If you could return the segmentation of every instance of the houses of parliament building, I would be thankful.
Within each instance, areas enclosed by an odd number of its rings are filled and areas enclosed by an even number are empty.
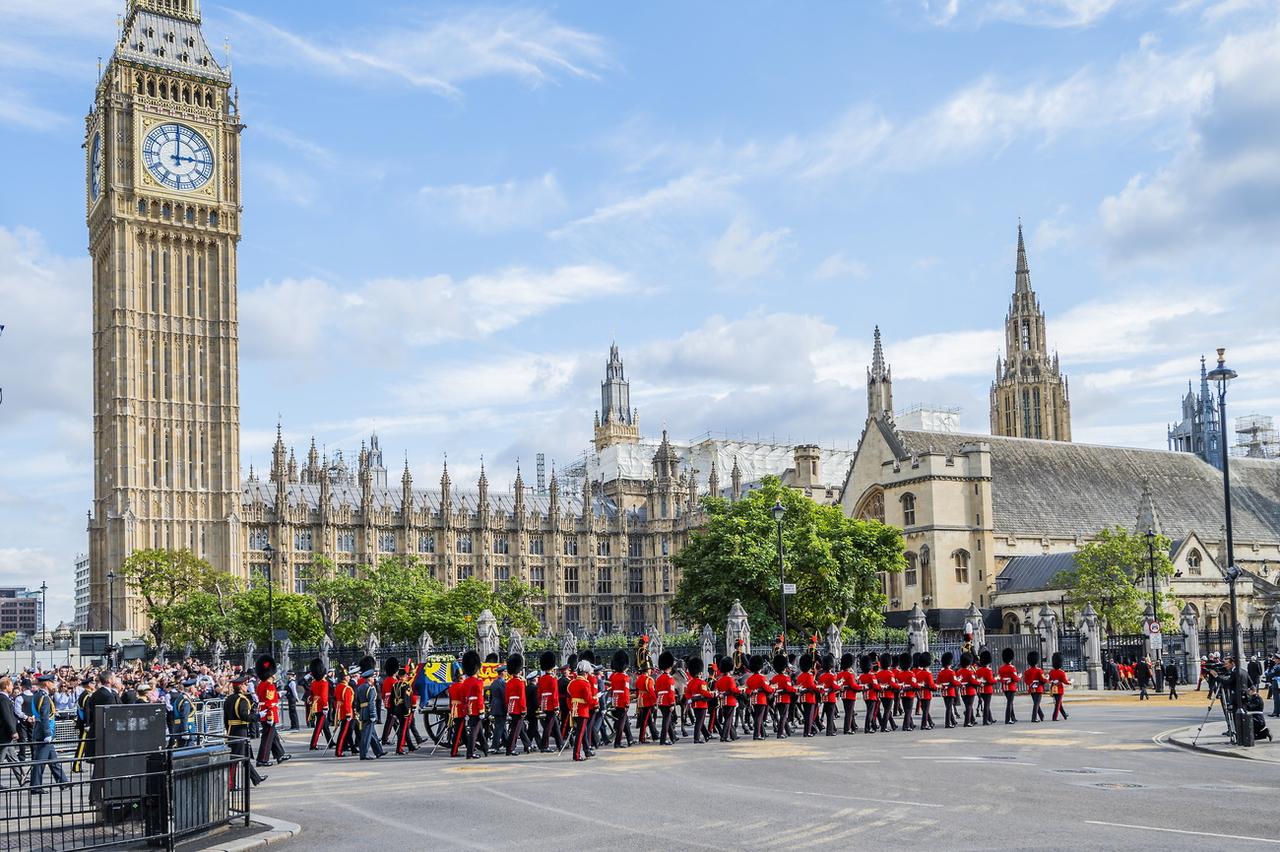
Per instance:
[[[266,572],[265,546],[274,551],[273,580],[283,588],[304,592],[306,568],[319,555],[350,573],[392,554],[417,556],[447,585],[470,577],[493,585],[514,577],[546,591],[537,612],[548,631],[672,630],[670,601],[679,580],[672,558],[702,521],[701,498],[709,493],[736,500],[770,474],[820,502],[901,526],[907,535],[909,568],[901,580],[885,578],[892,611],[919,603],[937,614],[999,603],[998,575],[1010,558],[1068,550],[1137,503],[1136,481],[1117,474],[1127,459],[1072,445],[1067,382],[1046,345],[1045,318],[1032,289],[1020,227],[1014,291],[1006,321],[1006,350],[991,388],[991,436],[964,436],[912,413],[894,415],[891,373],[877,332],[867,383],[868,412],[856,451],[706,436],[688,442],[642,436],[619,349],[609,350],[589,447],[580,460],[528,485],[518,468],[514,482],[491,485],[483,469],[475,483],[455,483],[445,465],[429,489],[414,481],[407,462],[397,477],[386,466],[379,437],[372,435],[351,464],[340,452],[321,458],[313,441],[302,460],[278,429],[270,469],[241,476],[236,255],[241,232],[241,119],[229,72],[214,59],[202,35],[199,0],[130,0],[117,45],[98,84],[85,127],[86,215],[93,282],[94,496],[89,522],[88,627],[140,631],[146,627],[142,603],[125,583],[108,581],[129,554],[143,548],[187,548],[217,568],[250,579]],[[1173,490],[1200,460],[1185,454],[1138,451],[1141,471]],[[1253,516],[1246,506],[1243,540],[1280,557],[1280,519]],[[1218,527],[1202,506],[1166,511],[1210,544]],[[1246,468],[1243,494],[1263,487],[1264,470]],[[1092,489],[1072,486],[1081,471],[1092,475]],[[1091,511],[1082,498],[1113,504],[1106,512]]]

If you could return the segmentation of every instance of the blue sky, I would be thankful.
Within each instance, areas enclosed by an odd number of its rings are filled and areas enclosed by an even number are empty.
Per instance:
[[[244,234],[239,254],[243,468],[267,464],[277,416],[301,453],[310,438],[352,454],[373,427],[395,466],[407,449],[417,483],[435,483],[446,451],[455,482],[474,478],[483,453],[493,483],[510,482],[517,457],[571,460],[585,449],[609,342],[619,341],[645,432],[687,437],[710,431],[855,444],[865,415],[864,373],[873,325],[882,326],[899,402],[960,406],[965,429],[987,431],[987,396],[1012,283],[1016,221],[1025,225],[1033,279],[1071,384],[1076,440],[1160,447],[1200,355],[1225,344],[1242,378],[1233,391],[1233,413],[1280,413],[1277,262],[1280,200],[1280,9],[1262,0],[888,0],[804,5],[753,3],[660,4],[204,3],[204,32],[216,50],[228,36],[244,122]],[[0,583],[50,584],[50,619],[71,617],[72,555],[85,548],[84,515],[91,502],[90,294],[83,209],[82,128],[100,56],[110,55],[119,1],[0,0],[0,322],[8,326],[0,342]]]

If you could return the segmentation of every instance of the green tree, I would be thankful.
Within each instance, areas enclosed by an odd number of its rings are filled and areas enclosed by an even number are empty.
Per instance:
[[[351,576],[337,569],[332,560],[323,556],[315,556],[309,565],[298,570],[306,583],[306,594],[314,607],[321,626],[322,635],[327,636],[331,642],[358,643],[373,629],[370,620],[371,609],[364,603],[370,592],[369,583],[365,578]]]
[[[123,563],[119,573],[134,589],[143,601],[150,624],[149,630],[156,646],[164,646],[169,638],[168,631],[181,611],[175,609],[191,592],[202,587],[214,570],[209,563],[197,557],[189,550],[146,549],[133,552]]]
[[[1151,601],[1149,572],[1151,559],[1145,534],[1135,533],[1120,526],[1103,529],[1074,555],[1075,568],[1060,572],[1054,579],[1054,585],[1066,590],[1066,602],[1077,613],[1090,603],[1105,624],[1109,633],[1132,633],[1140,631],[1146,606]],[[1157,610],[1163,629],[1170,631],[1176,627],[1176,613],[1181,605],[1178,600],[1165,594],[1157,583]],[[1154,542],[1154,567],[1158,579],[1166,579],[1174,574],[1174,567],[1168,556],[1170,540],[1160,534]]]
[[[322,624],[313,601],[309,595],[274,591],[269,604],[266,586],[257,585],[234,596],[231,615],[232,635],[238,641],[252,641],[260,648],[270,647],[269,625],[288,631],[292,642],[302,645],[318,644],[324,634]]]
[[[777,477],[769,476],[743,499],[733,503],[714,496],[703,499],[706,521],[674,559],[682,577],[673,600],[673,612],[687,624],[721,623],[735,599],[740,600],[756,632],[778,633],[781,620],[776,524],[770,511],[778,500],[784,505],[783,534],[787,583],[796,583],[798,593],[787,597],[788,628],[790,632],[823,631],[829,623],[863,634],[880,628],[886,603],[880,574],[901,571],[905,567],[903,539],[898,529],[875,521],[848,519],[838,507],[819,505],[805,495],[783,486]]]
[[[528,633],[536,630],[540,624],[529,604],[543,595],[542,591],[517,580],[502,581],[496,593],[489,585],[469,577],[429,602],[421,612],[420,626],[434,637],[448,641],[464,641],[474,639],[477,619],[484,609],[490,609],[499,625],[514,626]]]
[[[16,642],[17,636],[16,632],[11,631],[0,635],[0,651],[7,651],[12,650]]]

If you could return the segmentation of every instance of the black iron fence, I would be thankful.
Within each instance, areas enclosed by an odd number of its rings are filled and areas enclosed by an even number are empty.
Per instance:
[[[224,737],[206,737],[200,746],[96,757],[33,759],[20,759],[16,746],[0,746],[0,850],[82,850],[142,844],[171,850],[182,840],[208,830],[241,821],[248,826],[250,813],[249,757],[235,754]],[[75,753],[78,743],[54,742],[56,752]]]
[[[1241,653],[1246,661],[1256,657],[1260,660],[1266,660],[1270,655],[1280,649],[1280,637],[1264,623],[1261,627],[1242,627],[1240,632],[1241,642]],[[1232,635],[1229,626],[1221,623],[1224,619],[1219,619],[1219,625],[1214,629],[1205,629],[1200,632],[1200,651],[1203,656],[1215,651],[1224,657],[1233,653]]]

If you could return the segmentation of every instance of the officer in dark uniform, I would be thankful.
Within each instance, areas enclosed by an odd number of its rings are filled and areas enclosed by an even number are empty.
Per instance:
[[[195,679],[188,679],[182,682],[181,689],[175,692],[172,698],[169,719],[172,747],[186,747],[194,744],[196,735],[195,706],[187,692],[196,684]]]
[[[367,668],[362,673],[362,679],[355,691],[355,715],[359,727],[358,738],[360,760],[368,760],[370,749],[374,754],[374,758],[380,758],[385,753],[380,740],[376,735],[376,729],[379,698],[379,690],[375,679],[378,671],[374,668]]]
[[[224,721],[229,746],[233,754],[244,759],[242,763],[246,767],[250,780],[256,786],[268,777],[258,773],[253,761],[248,737],[250,726],[254,719],[255,713],[252,702],[245,693],[244,686],[248,679],[248,674],[243,674],[232,680],[233,694],[224,701]],[[235,786],[234,765],[231,776],[231,787]]]

